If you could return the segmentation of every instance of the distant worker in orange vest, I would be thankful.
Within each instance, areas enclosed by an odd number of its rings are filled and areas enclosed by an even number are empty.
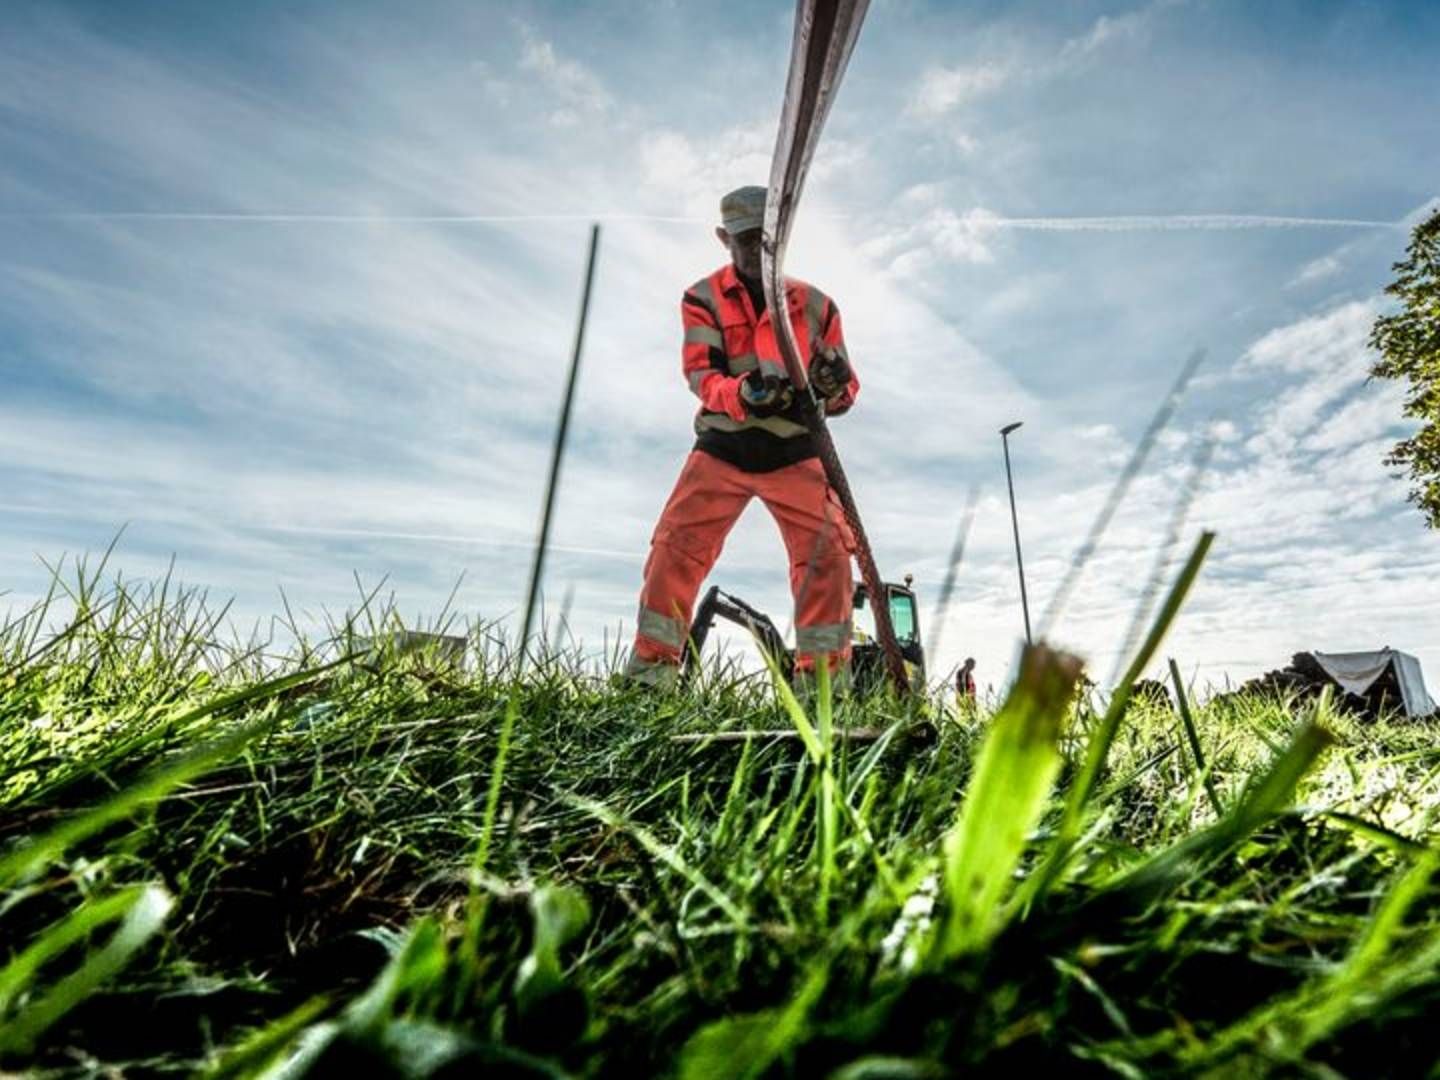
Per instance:
[[[721,224],[714,232],[732,260],[685,291],[681,305],[683,327],[682,370],[701,405],[693,423],[697,438],[655,528],[645,569],[634,644],[625,673],[629,679],[659,688],[675,685],[697,591],[719,556],[728,532],[752,498],[759,496],[777,522],[787,551],[795,611],[797,671],[813,671],[818,654],[829,657],[831,670],[843,675],[850,656],[853,588],[849,561],[856,545],[798,409],[797,393],[813,392],[829,417],[849,410],[860,390],[845,348],[838,308],[823,292],[794,278],[786,278],[786,307],[812,389],[797,391],[788,378],[761,284],[761,244],[766,188],[750,185],[725,194],[720,203]]]
[[[957,696],[961,701],[974,702],[976,695],[976,685],[973,675],[976,661],[972,658],[966,658],[956,675],[956,690]]]

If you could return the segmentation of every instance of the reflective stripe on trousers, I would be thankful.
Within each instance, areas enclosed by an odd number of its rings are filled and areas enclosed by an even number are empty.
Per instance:
[[[811,626],[801,626],[796,628],[796,651],[801,654],[830,653],[837,653],[848,648],[851,637],[851,627],[850,620],[844,622]]]
[[[831,693],[848,693],[852,686],[852,670],[847,658],[831,658],[829,665]],[[807,665],[797,664],[794,685],[796,693],[803,698],[815,694],[817,687],[816,665],[813,661]]]
[[[642,605],[637,613],[637,633],[653,641],[670,649],[679,650],[683,648],[688,631],[688,624],[682,624],[679,620],[648,608]]]
[[[643,618],[634,643],[634,654],[645,662],[679,662],[697,592],[719,556],[726,535],[752,498],[760,498],[777,522],[787,550],[798,646],[797,667],[810,666],[817,651],[840,663],[849,658],[853,584],[849,564],[855,541],[818,460],[810,459],[766,473],[747,473],[700,450],[690,453],[656,527],[646,565],[640,603]]]
[[[671,689],[678,683],[679,664],[667,659],[645,659],[633,650],[624,671],[626,678],[638,683],[662,689]]]

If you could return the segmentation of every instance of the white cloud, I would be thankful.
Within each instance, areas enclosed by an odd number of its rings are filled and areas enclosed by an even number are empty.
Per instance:
[[[566,107],[551,113],[551,121],[566,126],[578,123],[581,115],[601,113],[612,104],[612,98],[600,79],[588,68],[579,62],[559,55],[552,42],[543,38],[530,26],[522,22],[518,24],[522,39],[522,47],[519,64],[520,69],[535,73]]]
[[[1397,385],[1366,384],[1356,387],[1357,396],[1340,407],[1300,443],[1301,450],[1313,453],[1340,450],[1362,444],[1373,444],[1378,439],[1383,439],[1403,423],[1401,415],[1404,393]]]
[[[1119,16],[1100,15],[1085,33],[1065,41],[1060,52],[1061,58],[1066,59],[1089,54],[1118,40],[1133,40],[1141,36],[1149,17],[1149,8]]]
[[[1330,278],[1339,273],[1343,266],[1340,260],[1334,255],[1326,255],[1307,262],[1289,283],[1289,287],[1301,286]]]
[[[913,205],[919,207],[928,207],[940,201],[942,194],[942,186],[934,182],[923,182],[911,185],[903,190],[898,198],[901,203]]]
[[[991,211],[976,207],[959,216],[946,208],[932,212],[922,224],[921,229],[930,233],[934,247],[946,257],[969,263],[988,263],[994,261],[994,256],[985,239],[995,216]]]
[[[954,262],[973,265],[994,263],[995,257],[990,241],[994,233],[995,214],[979,206],[959,214],[948,206],[938,205],[930,208],[917,218],[909,213],[889,225],[871,228],[862,249],[873,258],[887,261],[890,272],[901,279],[914,279],[924,274],[938,262]]]
[[[1109,423],[1103,423],[1080,428],[1076,433],[1078,437],[1085,440],[1109,443],[1118,441],[1119,434],[1114,425]]]
[[[1185,5],[1189,0],[1154,0],[1150,4],[1119,15],[1101,14],[1085,33],[1066,40],[1061,47],[1059,56],[1062,63],[1087,57],[1118,42],[1143,41],[1148,36],[1152,23],[1160,12]]]
[[[918,117],[933,119],[949,114],[959,107],[996,90],[1006,82],[1008,75],[1006,69],[997,64],[984,63],[972,66],[932,67],[923,72],[911,94],[908,110]]]
[[[1362,349],[1379,307],[1374,301],[1351,301],[1324,313],[1268,332],[1248,349],[1239,366],[1240,372],[1277,371],[1293,374],[1304,372],[1330,372],[1361,360],[1356,354]]]
[[[758,120],[720,128],[697,137],[671,129],[645,131],[639,137],[639,162],[641,182],[656,195],[707,222],[717,221],[719,193],[742,185],[767,183],[769,177],[770,159],[774,146],[774,129],[769,123]]]
[[[1208,437],[1221,444],[1235,442],[1239,437],[1240,433],[1236,424],[1228,420],[1218,420],[1211,423],[1208,427]]]
[[[1171,428],[1161,431],[1157,438],[1158,443],[1162,448],[1173,452],[1182,449],[1190,443],[1190,436],[1185,432]]]

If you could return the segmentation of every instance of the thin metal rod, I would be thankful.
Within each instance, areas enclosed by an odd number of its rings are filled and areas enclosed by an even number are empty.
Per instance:
[[[1026,639],[1027,644],[1033,644],[1028,609],[1028,602],[1023,567],[1023,562],[1010,459],[1008,451],[1008,434],[1002,432],[1002,440],[1011,512],[1018,572]]]
[[[592,227],[578,324],[566,387],[555,437],[539,534],[537,539],[528,587],[527,600],[520,640],[520,666],[523,666],[540,589],[562,462],[564,455],[588,316],[601,225],[594,223]]]
[[[478,872],[487,867],[514,726],[519,713],[520,677],[524,669],[533,619],[543,576],[544,562],[567,437],[588,315],[600,230],[599,223],[592,225],[578,325],[566,387],[554,441],[540,528],[530,575],[514,678],[511,683],[509,700],[500,725],[474,866]],[[472,878],[471,896],[472,912],[479,895]],[[470,925],[479,925],[473,919]]]

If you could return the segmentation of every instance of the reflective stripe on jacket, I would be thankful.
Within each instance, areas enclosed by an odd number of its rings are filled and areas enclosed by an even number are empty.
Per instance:
[[[748,416],[740,396],[740,381],[753,370],[787,379],[768,309],[757,317],[749,293],[730,263],[686,290],[681,306],[684,335],[681,364],[689,386],[702,403],[695,419],[696,447],[749,472],[771,471],[814,456],[814,445],[796,410],[762,419]],[[816,288],[796,279],[786,279],[786,302],[802,362],[808,365],[817,341],[847,357],[839,312],[832,300]],[[838,415],[851,408],[860,387],[853,375],[848,387],[825,404],[827,415]]]

